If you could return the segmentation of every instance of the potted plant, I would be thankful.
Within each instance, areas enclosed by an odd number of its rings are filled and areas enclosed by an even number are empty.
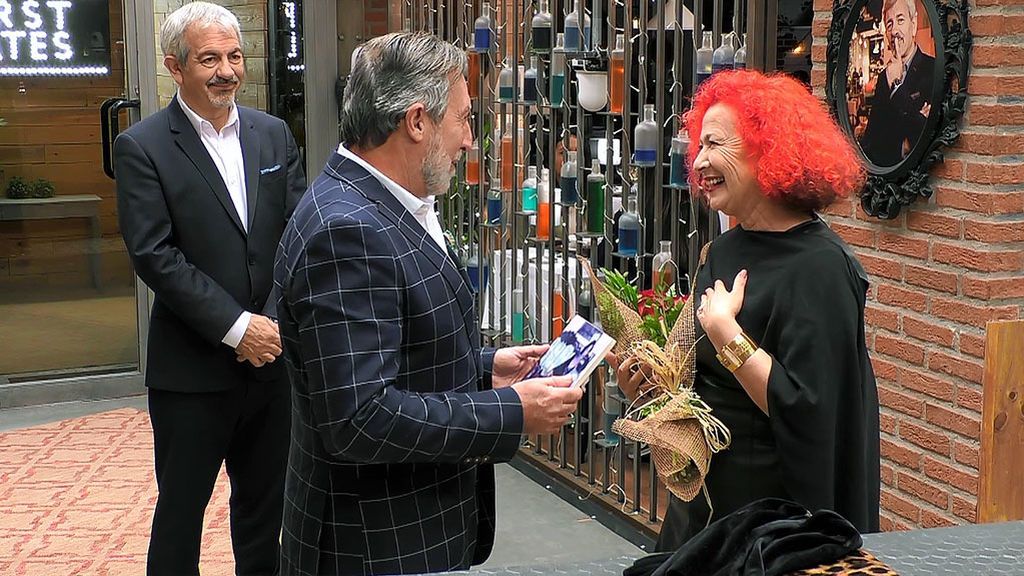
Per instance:
[[[41,178],[33,181],[31,188],[31,198],[50,198],[54,196],[55,190],[53,184],[47,180]]]
[[[20,177],[16,176],[11,178],[7,186],[6,194],[8,198],[15,199],[22,199],[30,197],[31,191],[30,186]]]

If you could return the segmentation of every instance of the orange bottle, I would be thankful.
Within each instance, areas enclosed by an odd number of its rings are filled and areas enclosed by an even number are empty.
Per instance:
[[[479,95],[479,83],[481,75],[481,54],[474,51],[468,51],[468,66],[467,81],[470,98],[477,98]]]
[[[624,109],[625,89],[624,64],[625,60],[624,51],[624,35],[620,33],[616,35],[616,44],[610,58],[610,76],[609,80],[610,100],[610,111],[615,114],[622,114]]]
[[[467,153],[466,174],[466,183],[470,185],[479,185],[479,179],[480,162],[479,155],[479,148],[477,142],[474,141],[472,146]]]
[[[547,241],[550,237],[550,225],[551,211],[549,179],[550,176],[548,168],[543,168],[537,185],[537,211],[536,238]]]
[[[564,308],[564,299],[560,289],[553,294],[552,321],[552,334],[560,334],[564,329],[564,321],[562,317]]]

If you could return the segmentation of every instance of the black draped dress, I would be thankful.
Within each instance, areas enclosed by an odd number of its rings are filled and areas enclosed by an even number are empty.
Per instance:
[[[736,274],[744,268],[749,272],[743,305],[736,320],[746,333],[772,357],[767,396],[770,417],[757,407],[734,377],[716,359],[715,350],[697,321],[696,390],[733,434],[730,448],[714,456],[706,481],[713,513],[701,494],[691,504],[672,499],[657,547],[661,551],[673,551],[711,522],[763,497],[779,497],[796,501],[812,511],[825,508],[838,512],[863,533],[879,530],[879,411],[876,384],[865,341],[864,314],[868,279],[849,247],[817,217],[783,232],[748,231],[737,227],[723,234],[712,243],[705,263],[697,275],[697,296],[720,278],[730,290]]]

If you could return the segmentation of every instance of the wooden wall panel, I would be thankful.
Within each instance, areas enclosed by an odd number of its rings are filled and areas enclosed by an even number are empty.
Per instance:
[[[0,129],[0,194],[5,194],[8,179],[17,175],[29,181],[44,178],[54,183],[56,195],[93,194],[100,195],[101,261],[110,263],[103,275],[125,276],[127,261],[117,224],[114,184],[102,172],[99,107],[106,98],[123,96],[125,89],[123,27],[120,1],[112,0],[110,4],[111,73],[103,77],[59,78],[0,78],[0,115],[8,124]],[[0,294],[6,289],[33,286],[87,285],[89,281],[87,257],[89,228],[85,219],[0,222]]]
[[[1020,456],[1024,444],[1024,353],[1024,321],[988,322],[986,340],[980,466],[980,484],[977,515],[978,522],[997,522],[1024,519],[1024,459]]]

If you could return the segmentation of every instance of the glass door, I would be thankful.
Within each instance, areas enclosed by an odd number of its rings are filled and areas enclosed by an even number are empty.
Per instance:
[[[0,384],[93,378],[101,374],[133,375],[139,381],[142,353],[148,295],[136,279],[119,232],[114,182],[106,173],[109,139],[155,104],[155,79],[140,87],[140,64],[152,74],[155,49],[152,0],[69,0],[61,2],[39,2],[31,0],[0,0],[0,193]],[[0,398],[0,404],[19,405],[18,398]],[[35,396],[33,403],[55,400]]]

